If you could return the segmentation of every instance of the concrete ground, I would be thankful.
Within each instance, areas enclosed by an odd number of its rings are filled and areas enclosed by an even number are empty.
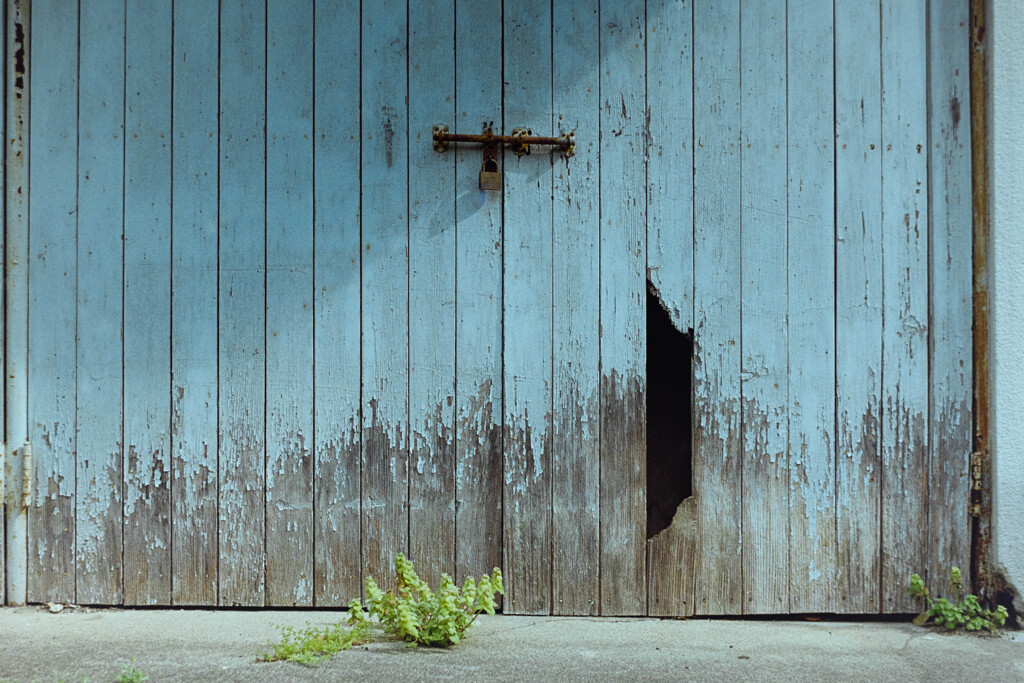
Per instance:
[[[344,613],[325,611],[94,610],[73,607],[56,614],[39,607],[0,608],[0,681],[113,681],[127,662],[156,681],[491,680],[541,680],[862,681],[1024,681],[1024,633],[1014,632],[995,637],[953,636],[904,623],[885,622],[611,619],[484,616],[461,644],[450,650],[412,649],[383,635],[374,643],[344,652],[314,669],[288,662],[258,663],[257,654],[279,633],[271,624],[326,625],[342,620]]]

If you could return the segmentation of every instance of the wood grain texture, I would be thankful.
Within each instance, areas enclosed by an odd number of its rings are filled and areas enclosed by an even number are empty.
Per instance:
[[[80,55],[78,177],[78,225],[77,380],[76,567],[76,600],[82,604],[118,604],[123,601],[122,560],[122,279],[118,271],[123,258],[124,196],[124,92],[125,4],[121,1],[90,3],[80,9]]]
[[[741,14],[741,97],[742,125],[740,223],[742,287],[741,333],[742,451],[742,500],[743,612],[749,614],[784,613],[789,611],[789,408],[787,240],[787,179],[786,3],[774,1],[744,4]],[[804,252],[799,246],[792,253],[800,259]]]
[[[550,457],[552,484],[552,610],[555,614],[595,616],[598,612],[599,538],[600,408],[599,302],[594,294],[599,290],[599,203],[598,199],[599,143],[598,1],[556,0],[553,6],[553,89],[554,135],[577,131],[576,155],[568,160],[556,157],[554,169],[552,219],[553,240],[552,301],[552,427]]]
[[[928,557],[927,543],[921,540],[921,530],[928,522],[928,163],[926,36],[925,2],[903,2],[884,6],[882,16],[882,142],[883,288],[882,473],[882,595],[884,611],[911,611],[916,605],[905,590],[910,573],[924,571]]]
[[[600,614],[605,615],[633,615],[646,613],[646,346],[644,333],[646,305],[646,187],[647,117],[644,83],[635,76],[644,70],[645,17],[643,2],[607,2],[601,2],[600,148],[600,230],[601,428],[600,485],[601,555]]]
[[[692,188],[693,166],[693,0],[649,0],[646,9],[646,81],[648,106],[647,219],[647,274],[677,329],[684,332],[693,327],[693,197]]]
[[[408,550],[408,368],[408,201],[407,6],[405,0],[386,0],[362,8],[362,53],[361,109],[362,135],[361,175],[363,256],[362,261],[362,468],[363,534],[362,553],[364,570],[386,588],[393,583],[395,555]]]
[[[882,338],[881,76],[879,15],[853,3],[836,3],[835,23],[836,135],[836,387],[837,427],[836,437],[837,565],[839,569],[835,609],[847,613],[872,613],[880,610],[880,434]]]
[[[76,326],[76,238],[77,218],[77,135],[78,13],[61,2],[33,2],[31,35],[48,37],[45,50],[37,42],[31,55],[32,75],[29,85],[33,116],[30,128],[29,201],[30,229],[28,344],[28,398],[29,438],[33,445],[33,498],[28,521],[28,602],[71,601],[75,599],[75,548]]]
[[[648,164],[647,275],[677,329],[684,332],[693,326],[693,3],[682,0],[661,0],[647,3],[646,68],[648,111]],[[648,542],[648,612],[653,615],[693,614],[693,600],[695,524],[695,501],[691,500],[678,508],[671,526]]]
[[[443,572],[455,576],[455,250],[455,158],[453,153],[439,154],[432,149],[432,126],[455,121],[455,73],[454,0],[410,4],[409,66],[410,212],[409,292],[410,332],[410,506],[409,533],[410,555],[420,576],[431,585],[437,585]]]
[[[648,612],[649,616],[689,616],[693,614],[694,604],[694,583],[698,542],[697,531],[697,502],[695,496],[688,496],[678,507],[670,525],[648,542],[649,591]]]
[[[217,597],[218,363],[218,98],[218,6],[201,0],[177,0],[174,5],[174,60],[172,118],[172,237],[171,348],[172,558],[172,603],[179,605],[216,605]]]
[[[945,0],[929,4],[928,66],[929,138],[932,147],[929,159],[929,318],[930,418],[928,427],[929,467],[929,560],[927,568],[931,586],[943,585],[952,565],[964,569],[970,564],[969,461],[972,444],[972,264],[969,255],[972,247],[971,148],[969,117],[969,8],[966,4]]]
[[[461,583],[467,576],[480,574],[502,564],[502,341],[502,214],[501,193],[479,191],[478,183],[482,152],[474,145],[456,146],[456,352],[456,579]],[[456,119],[452,130],[478,133],[482,123],[495,122],[501,126],[501,24],[495,18],[501,15],[500,1],[458,0],[456,6]],[[489,46],[492,58],[480,59],[482,45]]]
[[[360,145],[359,2],[353,0],[327,3],[319,2],[316,7],[314,95],[314,252],[314,339],[315,507],[314,511],[315,555],[315,599],[317,606],[337,606],[361,596],[360,518],[360,226],[359,163]]]
[[[740,323],[741,245],[736,227],[740,225],[740,63],[739,8],[737,0],[722,0],[695,7],[694,22],[695,49],[694,114],[695,157],[694,200],[694,352],[694,474],[698,527],[696,582],[697,614],[739,614],[742,608],[741,501],[742,445],[740,427],[741,407],[740,384]]]
[[[139,0],[126,5],[125,105],[124,378],[124,432],[125,454],[124,487],[125,603],[136,605],[169,604],[171,584],[170,534],[170,364],[171,168],[170,145],[172,16],[169,5],[149,0]]]
[[[265,287],[266,93],[266,34],[264,2],[226,0],[221,4],[220,35],[219,298],[218,308],[219,406],[219,525],[219,605],[260,606],[265,605],[265,510],[266,306]]]
[[[36,467],[28,538],[30,602],[338,606],[359,595],[366,572],[384,581],[397,551],[409,553],[429,582],[451,572],[460,580],[504,564],[509,591],[505,612],[590,615],[904,611],[917,607],[905,594],[910,572],[940,584],[951,565],[969,565],[968,460],[971,444],[971,262],[967,7],[952,0],[850,3],[641,0],[537,1],[307,0],[303,3],[102,1],[80,7],[40,0],[33,6],[31,194],[6,193],[9,220],[31,211],[29,270],[28,399],[8,388],[2,412],[26,405]],[[648,278],[680,332],[694,327],[694,490],[665,532],[646,542],[645,288]],[[431,125],[473,134],[492,121],[498,133],[523,125],[542,135],[576,131],[577,155],[569,160],[538,146],[525,158],[502,158],[503,192],[480,192],[478,145],[432,151]]]
[[[267,305],[267,396],[266,419],[267,468],[266,518],[267,522],[267,605],[313,605],[313,323],[313,150],[312,146],[313,86],[313,0],[301,3],[269,0],[267,11]]]
[[[788,258],[790,518],[790,609],[795,612],[830,612],[835,609],[836,555],[835,464],[835,335],[834,118],[833,13],[830,4],[804,0],[788,5],[788,125],[789,247]]]
[[[25,508],[16,504],[13,473],[22,469],[23,452],[20,447],[29,437],[28,396],[28,358],[29,270],[32,259],[29,252],[29,175],[27,147],[29,141],[28,84],[30,62],[19,61],[30,47],[26,21],[29,8],[27,4],[19,1],[7,4],[4,32],[7,38],[5,55],[8,93],[4,103],[7,126],[3,153],[5,158],[4,181],[4,290],[5,320],[4,347],[5,373],[4,381],[6,461],[7,498],[5,540],[6,560],[12,568],[16,561],[28,567],[28,518],[34,499]],[[5,577],[6,601],[27,602],[27,575],[8,573]]]
[[[505,612],[516,614],[547,614],[551,613],[552,503],[550,449],[552,410],[551,384],[552,336],[552,151],[538,147],[529,155],[517,159],[507,151],[503,177],[505,217],[504,230],[503,314],[504,318],[504,487],[503,491],[504,553],[506,583]],[[507,0],[504,4],[504,127],[507,132],[522,126],[537,135],[551,136],[552,89],[536,85],[551,82],[551,4],[546,0]]]
[[[882,11],[882,140],[883,368],[882,391],[882,596],[884,612],[913,611],[918,604],[907,592],[908,576],[925,571],[928,555],[920,530],[928,523],[928,237],[926,62],[926,12],[924,0],[887,4]]]

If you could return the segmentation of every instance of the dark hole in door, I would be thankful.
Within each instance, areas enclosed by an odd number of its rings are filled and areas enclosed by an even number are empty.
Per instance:
[[[647,461],[647,539],[652,538],[670,525],[680,503],[692,494],[692,439],[691,418],[693,336],[691,331],[683,332],[676,328],[652,284],[648,280],[646,325],[647,343],[647,420],[646,431]]]

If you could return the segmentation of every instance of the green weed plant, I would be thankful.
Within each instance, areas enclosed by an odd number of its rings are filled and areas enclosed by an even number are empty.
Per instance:
[[[921,577],[915,573],[911,578],[910,592],[913,597],[924,598],[930,607],[913,620],[916,625],[923,626],[930,620],[936,625],[951,631],[960,628],[973,632],[985,629],[993,633],[1004,624],[1008,616],[1006,608],[1001,605],[994,610],[983,608],[975,595],[969,594],[963,595],[962,576],[960,569],[954,566],[950,571],[949,592],[953,597],[952,601],[944,597],[933,600]]]
[[[282,636],[280,643],[269,643],[271,651],[261,654],[262,661],[292,661],[308,666],[313,666],[329,659],[332,655],[357,645],[372,641],[369,624],[365,619],[353,623],[350,617],[349,629],[339,623],[320,629],[307,623],[306,629],[287,626],[279,626]]]
[[[130,663],[122,663],[122,673],[115,679],[115,683],[142,683],[149,680],[148,676],[143,672],[134,667],[134,657]]]
[[[449,647],[460,642],[466,631],[481,613],[494,614],[496,605],[495,594],[504,594],[503,581],[500,569],[495,568],[490,576],[484,575],[477,581],[469,576],[460,591],[448,574],[443,574],[437,592],[432,591],[416,573],[412,563],[399,553],[395,561],[396,591],[382,591],[371,576],[366,579],[365,590],[367,606],[370,616],[375,616],[387,631],[403,639],[411,646]],[[362,614],[361,604],[354,600],[350,607],[350,613]]]
[[[382,591],[372,577],[367,577],[365,584],[366,610],[359,599],[349,602],[347,625],[340,623],[321,629],[308,625],[303,629],[285,626],[278,626],[282,633],[281,643],[269,643],[270,651],[260,655],[262,661],[292,661],[309,666],[320,664],[339,651],[372,641],[372,627],[377,626],[407,642],[409,646],[450,647],[460,642],[480,613],[495,614],[496,594],[505,595],[501,570],[496,567],[490,576],[484,575],[477,581],[469,576],[460,590],[447,574],[443,574],[437,592],[433,591],[417,574],[412,562],[399,553],[395,562],[395,591]]]

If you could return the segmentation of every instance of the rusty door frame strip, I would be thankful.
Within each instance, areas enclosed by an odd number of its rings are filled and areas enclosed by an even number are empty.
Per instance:
[[[990,432],[989,273],[990,226],[987,147],[988,141],[986,0],[970,0],[971,41],[970,48],[970,95],[973,223],[972,285],[973,303],[973,375],[974,429],[971,468],[970,508],[971,512],[971,573],[974,591],[983,597],[991,598],[995,591],[989,557],[992,511]]]

